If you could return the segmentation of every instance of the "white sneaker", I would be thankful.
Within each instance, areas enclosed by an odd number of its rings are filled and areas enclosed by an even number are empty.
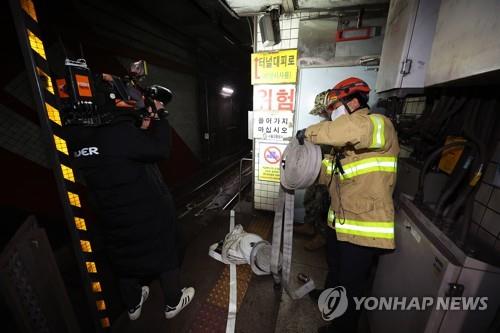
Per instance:
[[[165,317],[168,319],[174,318],[177,314],[191,302],[194,297],[195,293],[195,289],[191,287],[187,287],[189,288],[183,288],[182,291],[182,295],[179,302],[176,307],[171,307],[167,305],[165,307]]]
[[[142,306],[147,299],[148,299],[149,293],[149,287],[147,286],[142,286],[142,291],[141,300],[138,305],[131,309],[128,309],[128,315],[130,319],[131,320],[135,320],[139,318],[141,314]]]

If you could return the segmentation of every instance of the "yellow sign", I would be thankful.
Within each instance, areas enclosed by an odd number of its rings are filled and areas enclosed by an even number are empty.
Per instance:
[[[253,53],[251,56],[251,81],[252,85],[259,84],[282,83],[295,83],[297,74],[297,49],[291,49],[289,50],[285,50],[273,52],[269,52]]]
[[[276,167],[266,166],[260,167],[259,180],[266,181],[276,182],[280,182],[280,169]]]
[[[286,147],[286,144],[276,143],[260,143],[260,151],[258,171],[259,179],[260,181],[280,182],[280,168],[281,160],[283,152]]]

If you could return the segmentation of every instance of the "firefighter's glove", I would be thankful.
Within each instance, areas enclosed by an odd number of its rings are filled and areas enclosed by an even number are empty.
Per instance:
[[[304,143],[306,131],[306,129],[302,129],[298,131],[297,131],[296,135],[296,139],[297,139],[300,145],[303,145]]]

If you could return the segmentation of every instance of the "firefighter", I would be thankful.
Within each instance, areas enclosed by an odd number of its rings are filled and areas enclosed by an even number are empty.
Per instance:
[[[353,297],[361,297],[366,295],[369,289],[371,271],[378,255],[395,248],[394,231],[394,208],[392,196],[396,178],[397,157],[399,152],[399,146],[396,132],[390,120],[383,115],[371,114],[367,105],[370,89],[366,82],[358,78],[351,77],[340,82],[331,89],[317,95],[314,109],[309,113],[327,116],[331,121],[324,121],[297,132],[299,142],[306,140],[316,144],[324,144],[333,146],[332,155],[325,155],[320,176],[320,183],[328,184],[331,200],[330,209],[328,213],[327,251],[328,273],[325,288],[340,286],[345,287],[349,301],[346,313],[335,319],[330,325],[320,328],[317,332],[356,332],[360,313],[356,311]]]
[[[173,199],[156,165],[157,162],[168,157],[170,149],[170,128],[162,102],[153,100],[157,112],[153,114],[151,106],[147,108],[149,116],[140,121],[138,107],[131,111],[102,107],[102,115],[106,112],[113,114],[112,121],[100,126],[65,126],[71,150],[74,156],[73,164],[81,173],[86,183],[91,201],[104,235],[105,247],[111,266],[118,279],[118,285],[130,319],[135,320],[139,318],[143,304],[149,296],[148,280],[159,279],[164,295],[165,306],[164,314],[167,319],[172,318],[191,302],[195,293],[194,287],[181,288],[179,277],[179,243]],[[96,82],[99,96],[111,96],[115,94],[111,76],[103,75],[103,79]],[[137,101],[132,100],[127,103],[145,108],[140,92],[130,90],[130,96],[137,95]]]

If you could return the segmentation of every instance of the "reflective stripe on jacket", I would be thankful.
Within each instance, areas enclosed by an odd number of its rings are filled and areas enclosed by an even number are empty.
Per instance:
[[[397,167],[397,157],[393,156],[380,156],[378,157],[372,157],[353,162],[343,165],[343,169],[344,173],[339,174],[341,180],[350,179],[357,176],[364,174],[375,172],[385,172],[396,173]]]
[[[390,239],[394,239],[394,222],[390,221],[364,221],[354,220],[348,219],[336,218],[335,212],[330,208],[328,215],[328,225],[332,228],[336,229],[337,234],[341,233],[342,234],[358,235],[358,236],[379,238]]]
[[[391,122],[387,117],[380,115],[368,115],[368,109],[362,109],[352,114],[342,116],[333,121],[325,121],[307,128],[306,138],[315,144],[328,144],[334,147],[335,151],[346,156],[340,160],[343,173],[336,169],[334,157],[326,154],[322,164],[319,183],[328,185],[331,197],[331,207],[328,217],[328,225],[335,229],[339,240],[365,246],[391,249],[395,248],[394,235],[394,208],[392,198],[396,177],[399,148],[397,135]]]

